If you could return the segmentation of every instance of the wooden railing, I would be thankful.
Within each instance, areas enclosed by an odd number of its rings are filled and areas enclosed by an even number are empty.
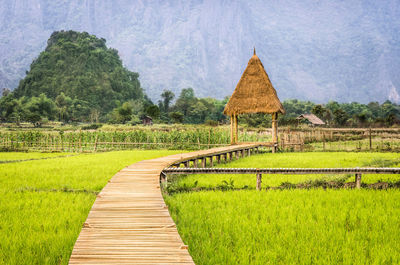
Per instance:
[[[187,167],[183,168],[175,167],[165,168],[162,172],[165,176],[169,174],[256,174],[257,180],[257,184],[256,186],[257,190],[261,190],[262,174],[355,174],[355,178],[356,188],[361,188],[361,178],[362,174],[400,174],[400,168],[358,168],[360,167],[352,168],[191,168]]]

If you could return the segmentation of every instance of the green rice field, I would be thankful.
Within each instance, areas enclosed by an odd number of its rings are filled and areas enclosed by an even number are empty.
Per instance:
[[[379,191],[373,190],[329,190],[315,189],[313,190],[292,190],[260,192],[254,191],[203,192],[183,193],[167,198],[170,211],[178,227],[179,232],[185,243],[189,245],[189,251],[197,265],[206,264],[366,264],[400,264],[399,244],[400,232],[400,192],[396,190]]]
[[[244,190],[187,192],[166,194],[165,198],[180,233],[196,264],[395,264],[400,262],[400,255],[398,249],[400,234],[400,191],[396,189],[380,190],[306,189],[255,191],[255,175],[191,175],[173,179],[171,184],[177,187],[194,185],[208,187],[215,187],[226,181],[239,188],[247,185],[250,189]],[[72,248],[97,194],[114,174],[125,166],[138,161],[183,152],[162,150],[135,150],[85,154],[33,153],[0,153],[0,161],[16,161],[0,164],[0,264],[67,264]],[[338,167],[371,166],[398,167],[400,163],[400,155],[396,153],[378,153],[311,152],[307,153],[295,153],[259,154],[217,166],[224,167]],[[263,187],[275,186],[288,181],[295,183],[318,178],[337,178],[337,176],[307,175],[263,175]],[[363,175],[363,182],[375,182],[379,180],[399,181],[399,175]],[[28,159],[42,159],[19,162]]]
[[[163,150],[151,151],[137,150],[90,154],[82,154],[75,156],[50,159],[0,164],[0,264],[67,264],[70,254],[84,222],[97,194],[114,174],[124,167],[138,161],[178,153],[183,151],[167,151]],[[51,156],[55,154],[29,153],[0,153],[1,160],[25,159]]]
[[[398,250],[400,234],[400,193],[399,189],[378,190],[364,189],[358,190],[336,189],[299,189],[258,191],[254,189],[256,181],[255,175],[192,175],[177,178],[170,184],[180,187],[184,186],[213,187],[220,185],[225,181],[237,187],[250,186],[247,190],[180,192],[165,196],[171,214],[185,243],[189,245],[189,250],[196,264],[356,264],[400,264],[400,254]],[[218,165],[222,167],[334,167],[385,166],[398,167],[400,163],[400,155],[395,153],[325,153],[312,152],[308,153],[285,153],[256,155],[238,160],[228,164]],[[322,178],[334,179],[339,176],[329,175],[263,175],[263,186],[276,186],[284,182],[297,183],[311,179]],[[379,180],[400,181],[400,175],[363,175],[363,182],[375,182]],[[349,176],[349,182],[355,179]]]
[[[50,153],[30,152],[0,152],[0,163],[25,160],[34,160],[59,157],[66,156],[72,155],[68,153]]]

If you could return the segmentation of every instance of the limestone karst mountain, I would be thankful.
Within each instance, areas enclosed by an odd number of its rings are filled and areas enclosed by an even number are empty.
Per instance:
[[[398,0],[378,1],[297,1],[293,0],[277,1],[246,0],[224,1],[204,0],[174,1],[83,0],[57,1],[51,0],[0,0],[0,87],[15,88],[34,58],[43,50],[51,33],[56,30],[70,30],[85,31],[107,40],[108,45],[118,50],[125,65],[132,71],[140,73],[140,80],[148,95],[156,100],[163,89],[170,89],[177,93],[184,87],[193,87],[198,96],[211,96],[220,98],[231,94],[243,71],[254,46],[282,100],[289,98],[307,99],[322,103],[331,100],[364,102],[390,99],[398,102],[400,98],[400,19],[400,4]]]

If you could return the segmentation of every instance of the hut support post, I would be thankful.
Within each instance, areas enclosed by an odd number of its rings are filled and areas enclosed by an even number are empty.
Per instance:
[[[231,144],[234,144],[234,117],[232,114],[230,118],[231,136]]]
[[[231,144],[237,144],[238,142],[238,127],[237,116],[238,115],[235,114],[231,115]]]
[[[277,150],[278,139],[277,135],[278,131],[278,125],[277,123],[278,113],[276,112],[272,114],[272,142],[273,144],[272,151],[274,154]]]
[[[238,116],[236,115],[234,115],[234,126],[235,126],[234,130],[234,134],[235,138],[234,139],[234,143],[237,144],[238,142]]]

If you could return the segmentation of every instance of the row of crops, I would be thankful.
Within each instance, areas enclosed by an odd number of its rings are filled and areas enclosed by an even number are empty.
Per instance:
[[[63,132],[51,131],[47,132],[33,131],[0,132],[0,148],[11,151],[20,150],[56,151],[73,152],[82,152],[105,151],[115,150],[140,149],[179,149],[194,150],[205,149],[218,146],[226,145],[230,143],[230,133],[229,129],[193,128],[194,129],[172,130],[149,130],[143,129],[124,132],[125,131],[104,132],[106,131],[79,131]],[[265,141],[270,141],[270,136],[258,133],[245,131],[240,134],[240,141],[246,142]]]

